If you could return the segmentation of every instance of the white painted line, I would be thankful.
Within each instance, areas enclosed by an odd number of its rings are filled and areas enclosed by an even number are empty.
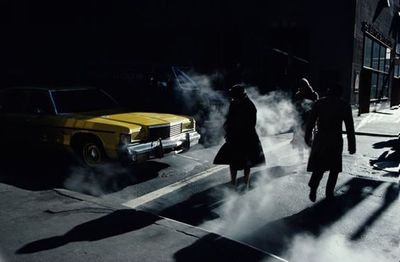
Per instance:
[[[173,192],[189,184],[197,181],[207,177],[224,169],[227,169],[228,167],[224,165],[219,165],[208,169],[193,176],[189,177],[165,187],[131,200],[124,203],[122,205],[132,208],[135,208],[139,206],[154,200],[169,193]]]
[[[188,159],[193,160],[197,162],[205,162],[201,160],[193,157],[181,154],[175,154],[175,156],[176,156]]]
[[[220,165],[208,169],[197,174],[162,188],[139,197],[126,202],[121,205],[123,205],[131,208],[135,208],[139,206],[154,200],[167,194],[175,191],[185,186],[207,177],[215,173],[228,168],[228,166],[224,165]],[[267,153],[277,148],[289,143],[288,141],[284,141],[271,146],[267,149]],[[183,155],[178,155],[181,156]]]
[[[356,132],[363,126],[367,123],[371,122],[372,120],[372,115],[370,114],[368,114],[365,118],[361,120],[355,128],[354,128]]]

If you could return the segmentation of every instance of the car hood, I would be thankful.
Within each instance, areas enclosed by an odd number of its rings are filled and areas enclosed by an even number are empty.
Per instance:
[[[153,113],[136,112],[132,113],[128,113],[106,114],[90,119],[91,122],[104,123],[108,122],[111,124],[118,124],[122,126],[131,127],[132,125],[139,126],[145,126],[164,125],[173,123],[186,122],[190,121],[188,117],[170,114],[158,113]]]

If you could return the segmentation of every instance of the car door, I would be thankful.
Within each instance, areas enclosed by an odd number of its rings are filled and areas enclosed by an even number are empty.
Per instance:
[[[4,90],[0,93],[0,120],[1,124],[0,133],[0,144],[8,146],[6,148],[17,149],[24,145],[28,138],[25,131],[26,127],[25,116],[23,112],[26,104],[27,95],[24,90],[14,89],[10,89]]]
[[[26,119],[25,119],[28,129],[30,135],[32,139],[33,145],[37,146],[46,147],[54,143],[55,137],[58,131],[55,125],[55,119],[56,117],[54,108],[48,91],[46,90],[30,90],[27,95],[27,101],[25,109],[24,107],[24,112],[26,115]]]

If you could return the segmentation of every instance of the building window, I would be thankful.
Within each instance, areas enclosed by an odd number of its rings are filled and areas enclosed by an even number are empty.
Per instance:
[[[379,61],[380,49],[380,45],[375,41],[373,41],[372,58],[372,67],[373,69],[378,70],[379,68]]]
[[[370,99],[372,100],[384,98],[388,98],[388,87],[389,73],[390,63],[391,49],[387,47],[373,38],[366,35],[364,43],[364,53],[363,66],[368,70],[372,70],[371,87],[370,85],[371,92]]]
[[[385,70],[383,70],[387,73],[389,73],[390,64],[391,50],[390,48],[386,48],[386,55]]]
[[[400,65],[396,64],[394,67],[394,77],[399,78],[400,78]]]
[[[377,93],[378,87],[377,89],[378,81],[378,74],[374,72],[372,73],[371,82],[371,88],[370,86],[371,90],[370,99],[377,99]]]
[[[371,63],[372,45],[372,40],[368,37],[366,37],[365,40],[364,57],[364,66],[369,67],[371,67]]]

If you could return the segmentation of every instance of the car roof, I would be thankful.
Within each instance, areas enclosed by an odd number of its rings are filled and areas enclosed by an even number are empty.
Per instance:
[[[49,87],[43,86],[23,86],[19,87],[11,87],[5,88],[0,90],[1,92],[6,91],[15,90],[34,91],[63,91],[82,90],[87,90],[96,89],[98,88],[87,86],[76,86],[72,87],[60,86],[53,86]]]

